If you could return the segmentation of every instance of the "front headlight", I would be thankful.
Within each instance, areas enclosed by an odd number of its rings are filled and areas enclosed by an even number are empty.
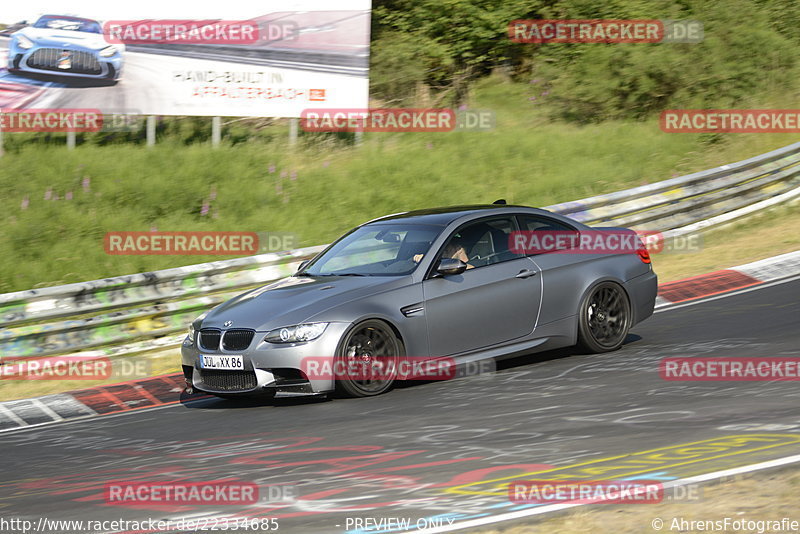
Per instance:
[[[112,46],[108,46],[100,51],[99,54],[102,57],[110,57],[116,54],[117,50],[116,47]]]
[[[270,343],[294,343],[310,341],[320,337],[329,323],[310,323],[285,327],[268,332],[265,337],[264,340]]]
[[[16,37],[17,41],[17,45],[21,48],[26,50],[32,48],[34,45],[33,41],[32,41],[23,35],[19,35],[17,36]]]
[[[186,346],[194,345],[196,337],[196,331],[193,324],[197,323],[200,326],[204,318],[208,315],[209,311],[206,311],[192,321],[189,325],[187,335],[187,339],[183,341]]]
[[[195,336],[195,330],[193,324],[190,324],[188,328],[187,338],[184,342],[185,345],[192,345],[194,344]]]

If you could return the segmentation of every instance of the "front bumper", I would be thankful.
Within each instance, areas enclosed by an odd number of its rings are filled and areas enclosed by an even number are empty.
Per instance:
[[[115,55],[108,58],[101,57],[94,51],[69,49],[71,53],[82,58],[80,63],[76,61],[72,63],[69,69],[60,69],[57,65],[57,57],[50,57],[54,53],[46,53],[45,51],[54,49],[35,46],[30,49],[22,49],[15,45],[9,47],[8,56],[8,67],[22,72],[46,75],[52,75],[81,78],[118,80],[122,75],[123,59],[119,52]],[[89,69],[87,64],[91,63],[96,68]],[[87,66],[86,70],[81,70],[83,66]]]
[[[242,351],[207,350],[200,348],[198,334],[193,344],[187,344],[188,335],[181,348],[184,376],[194,389],[212,394],[229,396],[262,394],[283,397],[323,394],[334,390],[334,380],[329,377],[309,377],[306,373],[308,358],[333,360],[340,341],[351,323],[331,322],[321,336],[313,341],[302,343],[276,344],[263,341],[266,331],[257,331],[249,347]],[[239,371],[211,370],[200,369],[199,355],[239,355],[243,356],[244,370]]]

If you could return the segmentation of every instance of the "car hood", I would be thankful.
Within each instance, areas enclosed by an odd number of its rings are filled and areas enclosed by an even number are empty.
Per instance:
[[[86,48],[97,50],[105,48],[110,45],[102,34],[74,31],[70,31],[45,28],[36,28],[28,27],[16,33],[24,35],[33,41],[39,46],[52,46],[58,48],[69,48],[73,46],[80,48]]]
[[[408,283],[408,277],[379,277],[375,276],[355,277],[344,277],[336,276],[314,277],[303,276],[286,278],[235,297],[212,309],[195,328],[248,328],[260,331],[268,331],[279,327],[302,323],[334,307],[356,299],[392,289]],[[341,317],[334,320],[348,321],[353,319]],[[225,326],[229,320],[231,325]]]

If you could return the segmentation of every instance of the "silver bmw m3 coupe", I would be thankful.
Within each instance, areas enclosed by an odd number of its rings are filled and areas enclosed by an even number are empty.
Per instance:
[[[356,227],[299,268],[295,275],[245,293],[212,309],[193,322],[182,346],[182,365],[188,388],[224,397],[260,394],[286,396],[337,393],[349,396],[372,396],[388,391],[396,381],[410,378],[408,369],[441,370],[443,361],[450,367],[576,345],[589,352],[608,352],[622,347],[630,327],[652,315],[658,284],[646,249],[634,231],[621,228],[593,228],[546,210],[495,203],[491,205],[449,207],[389,215]]]

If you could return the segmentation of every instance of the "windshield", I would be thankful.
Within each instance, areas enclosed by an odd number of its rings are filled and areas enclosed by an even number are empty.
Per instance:
[[[341,239],[303,271],[303,274],[322,276],[344,275],[357,276],[389,276],[410,274],[417,266],[425,254],[429,251],[431,244],[441,231],[440,227],[414,224],[378,224],[359,227]]]
[[[49,16],[42,16],[34,25],[35,28],[42,28],[58,30],[76,31],[101,34],[102,30],[100,24],[95,21],[83,19],[76,19],[67,17]]]

